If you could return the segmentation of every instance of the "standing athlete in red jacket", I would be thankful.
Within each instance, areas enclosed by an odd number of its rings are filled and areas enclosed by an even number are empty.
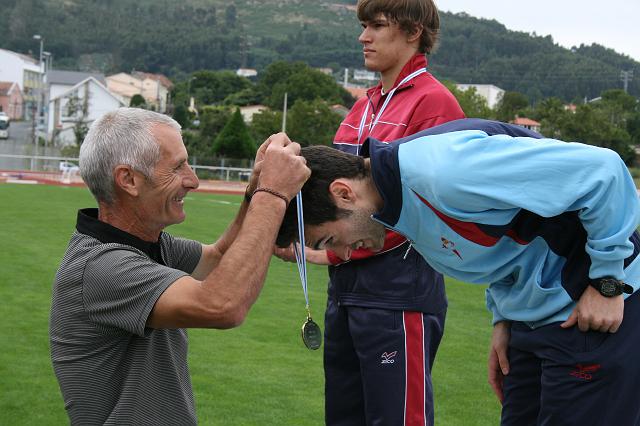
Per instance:
[[[323,252],[308,253],[307,259],[316,263],[330,263],[329,297],[325,318],[324,366],[325,370],[326,425],[416,425],[433,424],[433,401],[430,371],[443,331],[446,306],[443,278],[430,267],[402,236],[389,232],[382,252],[374,253],[354,247],[343,253]],[[350,153],[359,153],[360,146],[368,136],[384,141],[391,141],[452,120],[465,117],[454,96],[426,70],[426,55],[434,48],[439,32],[439,15],[433,0],[359,0],[356,13],[364,28],[359,39],[363,46],[365,67],[381,74],[381,83],[367,91],[367,97],[358,100],[340,126],[334,140],[334,147]]]

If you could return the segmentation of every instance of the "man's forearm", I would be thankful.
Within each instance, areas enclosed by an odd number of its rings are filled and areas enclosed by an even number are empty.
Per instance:
[[[249,201],[245,198],[242,202],[239,210],[234,219],[215,243],[216,249],[220,254],[220,256],[224,255],[233,242],[236,238],[241,228],[249,207]]]
[[[218,265],[203,281],[203,287],[215,292],[217,296],[231,304],[226,310],[234,313],[237,321],[241,322],[248,310],[257,298],[263,286],[277,232],[280,226],[286,206],[284,202],[273,195],[261,192],[256,194],[250,206],[243,205],[236,221],[230,228],[228,236],[235,235]]]
[[[236,237],[241,227],[248,208],[248,201],[243,201],[239,210],[234,219],[225,230],[215,243],[208,245],[203,245],[203,249],[201,259],[191,276],[202,281],[213,269],[217,267],[223,256]]]

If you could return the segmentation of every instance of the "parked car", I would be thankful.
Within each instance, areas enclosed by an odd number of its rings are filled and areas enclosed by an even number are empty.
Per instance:
[[[79,166],[76,164],[72,162],[66,161],[61,161],[59,164],[59,169],[64,173],[75,173],[79,172]]]
[[[0,112],[0,139],[5,139],[9,138],[9,130],[10,120],[8,116],[4,112]]]
[[[62,182],[67,184],[71,183],[74,177],[79,174],[79,170],[80,170],[78,165],[72,162],[66,161],[60,161],[59,166],[60,171],[62,172],[60,178]]]

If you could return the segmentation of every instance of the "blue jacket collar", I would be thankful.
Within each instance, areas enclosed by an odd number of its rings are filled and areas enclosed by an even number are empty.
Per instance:
[[[371,173],[374,183],[384,202],[384,207],[378,213],[374,214],[374,218],[390,226],[394,226],[397,222],[400,216],[402,205],[401,179],[398,158],[398,143],[390,144],[381,142],[374,138],[370,137],[363,143],[361,154],[366,158],[370,158],[371,164]]]

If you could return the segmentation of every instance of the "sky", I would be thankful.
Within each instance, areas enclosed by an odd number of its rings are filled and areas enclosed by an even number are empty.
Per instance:
[[[530,33],[534,32],[540,36],[551,35],[555,43],[568,48],[582,44],[590,45],[594,42],[629,56],[640,62],[640,0],[539,0],[535,1],[483,0],[434,0],[441,11],[462,12],[480,18],[494,19],[505,25],[508,29]]]

